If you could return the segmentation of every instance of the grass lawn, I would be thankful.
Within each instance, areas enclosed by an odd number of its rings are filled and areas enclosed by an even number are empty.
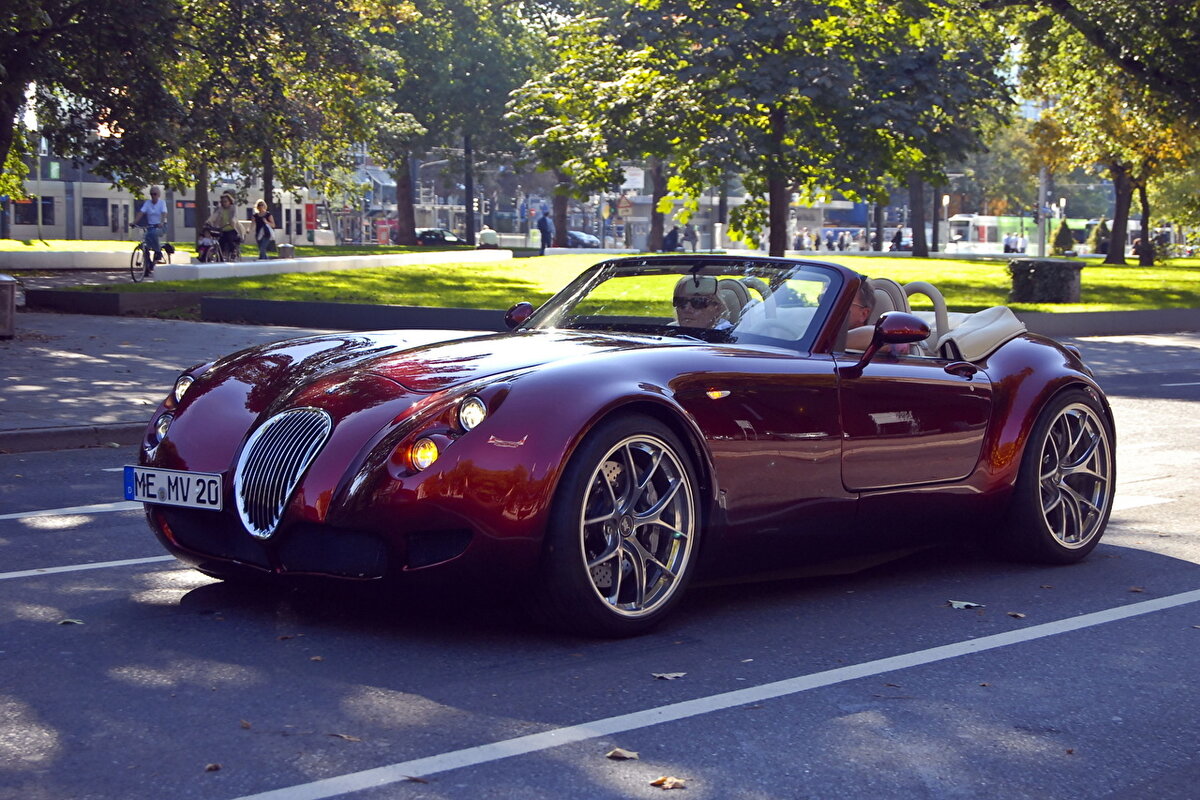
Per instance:
[[[503,309],[522,299],[539,304],[604,255],[582,253],[507,260],[485,263],[401,266],[318,273],[303,273],[146,284],[123,284],[89,289],[107,291],[201,291],[255,299],[290,300],[492,309]],[[1014,310],[1064,312],[1152,309],[1177,307],[1200,308],[1200,258],[1176,260],[1150,268],[1089,265],[1082,273],[1083,298],[1080,304],[1010,304]],[[868,275],[893,278],[903,284],[916,279],[928,281],[940,289],[952,310],[971,311],[1006,303],[1011,283],[1005,259],[970,261],[822,254],[819,259],[839,263]],[[310,255],[345,253],[347,248],[296,248]],[[353,250],[366,253],[398,252],[402,248],[367,246]],[[107,244],[129,247],[128,242],[88,243]],[[12,243],[0,239],[0,248]]]

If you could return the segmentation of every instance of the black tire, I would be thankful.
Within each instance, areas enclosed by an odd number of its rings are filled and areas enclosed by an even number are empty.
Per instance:
[[[1054,564],[1068,564],[1083,560],[1096,546],[1102,537],[1111,511],[1115,489],[1114,431],[1104,407],[1089,391],[1072,388],[1055,396],[1038,417],[1025,448],[1007,522],[998,544],[1005,555],[1025,561]]]
[[[146,255],[144,250],[141,246],[137,246],[131,255],[130,266],[130,272],[131,278],[135,283],[142,281],[145,276],[145,261]]]
[[[695,471],[683,446],[669,428],[653,418],[637,415],[609,419],[592,431],[569,460],[554,499],[540,571],[532,598],[536,615],[558,630],[595,636],[616,637],[643,634],[661,622],[681,598],[694,571],[702,523]]]

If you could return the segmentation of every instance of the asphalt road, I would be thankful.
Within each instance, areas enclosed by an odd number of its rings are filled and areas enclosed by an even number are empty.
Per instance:
[[[1200,781],[1197,663],[1200,658],[1200,541],[1190,489],[1200,477],[1200,336],[1077,341],[1100,370],[1118,416],[1118,504],[1104,542],[1084,564],[1063,568],[1019,566],[940,549],[850,575],[696,589],[676,616],[656,635],[618,642],[565,639],[528,627],[507,598],[385,597],[370,589],[247,590],[215,582],[166,558],[140,516],[120,501],[120,466],[136,459],[132,447],[0,455],[0,799],[295,798],[628,798],[661,796],[650,782],[664,775],[682,778],[686,798],[1192,798]],[[616,747],[640,753],[636,761],[605,758]],[[984,607],[957,611],[948,600],[968,600]]]

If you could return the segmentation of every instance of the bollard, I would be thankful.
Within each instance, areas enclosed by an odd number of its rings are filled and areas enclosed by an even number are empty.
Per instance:
[[[0,274],[0,338],[5,339],[15,338],[15,316],[17,280],[11,276]]]
[[[294,245],[287,243],[281,243],[277,245],[279,257],[281,259],[290,259],[294,258]]]

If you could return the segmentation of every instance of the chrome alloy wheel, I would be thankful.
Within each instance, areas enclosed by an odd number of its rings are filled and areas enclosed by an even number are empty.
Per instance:
[[[696,517],[692,481],[679,456],[664,440],[649,434],[636,434],[619,441],[599,462],[588,481],[580,518],[582,553],[592,589],[614,612],[627,617],[638,617],[653,613],[675,593],[692,557]]]
[[[1102,531],[1112,494],[1113,456],[1106,425],[1091,407],[1082,403],[1073,403],[1062,409],[1052,423],[1042,444],[1039,465],[1039,479],[1041,513],[1049,532],[1062,547],[1072,549],[1084,548]]]

